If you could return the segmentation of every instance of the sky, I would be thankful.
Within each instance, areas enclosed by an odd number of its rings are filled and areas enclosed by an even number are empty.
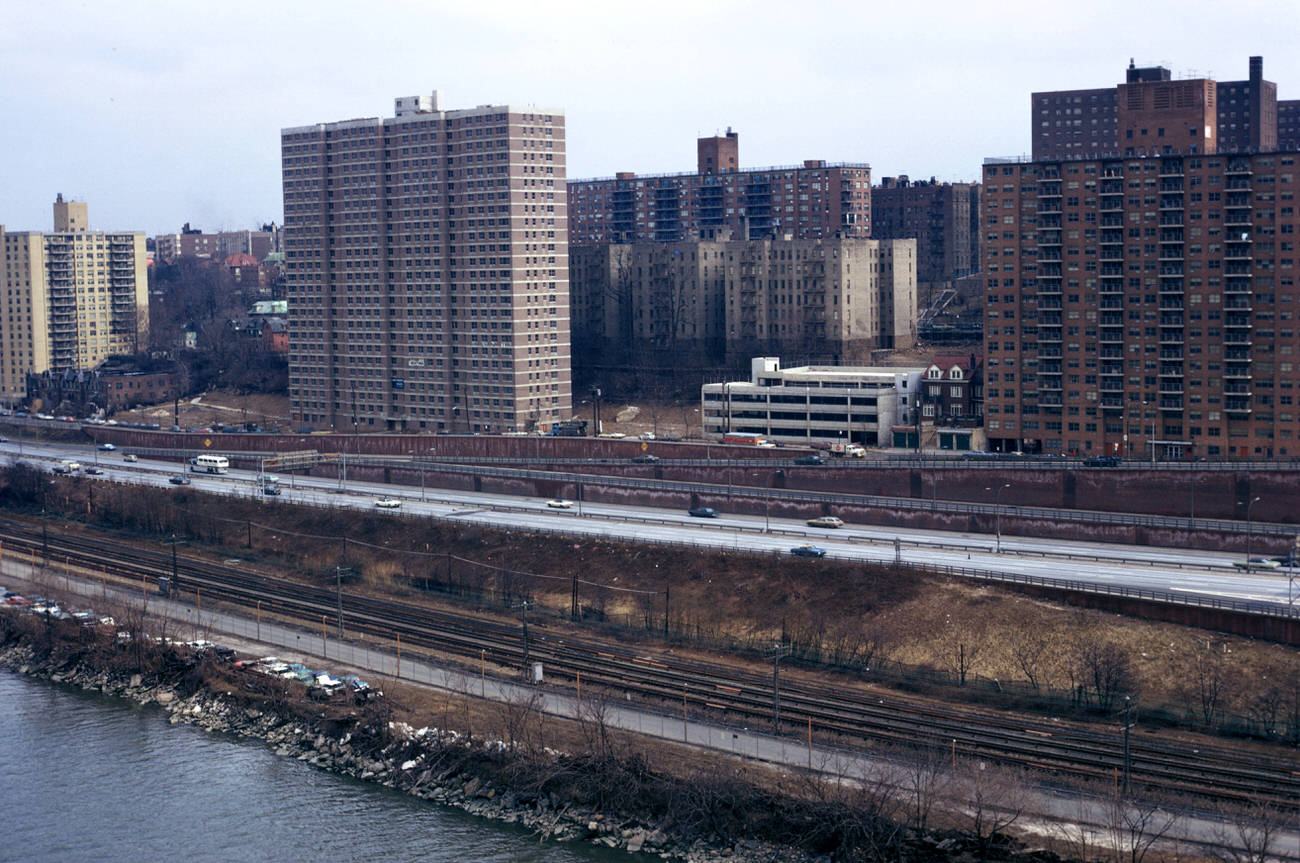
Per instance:
[[[811,158],[871,164],[874,179],[901,174],[944,181],[976,181],[984,158],[1024,155],[1029,149],[1029,101],[1033,91],[1114,86],[1128,64],[1168,66],[1175,76],[1244,80],[1250,55],[1260,55],[1281,99],[1300,99],[1300,53],[1293,50],[1300,0],[1093,2],[954,2],[663,0],[654,3],[401,0],[219,3],[71,2],[10,5],[0,29],[0,222],[9,230],[51,230],[54,195],[88,202],[92,229],[176,232],[186,222],[205,231],[244,229],[282,220],[279,129],[359,117],[392,116],[394,97],[440,91],[444,109],[503,104],[560,108],[566,113],[568,178],[603,177],[625,169],[643,174],[695,170],[695,138],[734,130],[739,134],[741,167],[796,164]]]

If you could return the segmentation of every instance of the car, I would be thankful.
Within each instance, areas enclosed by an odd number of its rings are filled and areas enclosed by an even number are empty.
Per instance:
[[[794,459],[794,464],[801,466],[824,465],[827,461],[819,455],[811,454]]]
[[[660,461],[660,458],[656,455],[647,453],[636,456],[631,460],[635,463],[644,463],[642,464],[656,463]]]
[[[822,516],[811,519],[806,522],[808,526],[824,528],[838,528],[842,527],[844,523],[840,518],[832,516]]]
[[[262,490],[264,495],[269,496],[278,496],[282,494],[281,489],[276,485],[272,485],[268,484],[263,486]]]
[[[1246,560],[1233,562],[1233,566],[1240,569],[1248,571],[1252,569],[1273,569],[1280,568],[1282,564],[1278,561],[1270,558],[1260,557],[1251,557]]]
[[[688,509],[689,516],[704,518],[714,518],[720,514],[716,509],[705,506]]]
[[[546,502],[546,506],[550,508],[561,509],[568,509],[574,507],[574,502],[566,499],[552,499]]]
[[[388,509],[400,508],[402,502],[396,498],[386,497],[384,498],[378,498],[373,502],[376,507]]]
[[[605,432],[597,435],[598,438],[605,439],[622,439],[626,436],[622,433],[616,432]]]
[[[790,548],[790,553],[795,556],[819,558],[824,557],[827,553],[825,549],[812,545],[803,545]]]
[[[683,439],[681,433],[671,432],[666,432],[659,434],[658,439],[663,441],[674,442],[680,441]]]
[[[1121,459],[1116,456],[1095,456],[1084,459],[1083,464],[1086,467],[1116,467],[1120,465]]]
[[[105,442],[99,445],[98,448],[101,451],[114,451],[118,448],[114,444]]]
[[[1300,566],[1300,556],[1290,555],[1291,556],[1277,557],[1273,558],[1279,565],[1281,567],[1293,567]]]
[[[638,439],[646,441],[651,441],[656,440],[656,435],[652,432],[645,432],[638,435]]]
[[[92,465],[86,467],[83,472],[87,475],[101,475],[104,473],[103,469],[97,466]]]
[[[191,481],[189,477],[183,474],[177,474],[168,478],[168,482],[174,485],[190,485]]]
[[[45,413],[36,413],[35,418],[42,420],[53,420],[54,418],[53,416]]]
[[[138,456],[134,454],[127,454],[123,456],[123,462],[133,463],[138,462]]]

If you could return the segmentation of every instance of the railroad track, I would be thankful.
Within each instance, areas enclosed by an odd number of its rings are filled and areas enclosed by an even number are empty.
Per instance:
[[[780,716],[787,729],[802,729],[809,721],[819,734],[835,733],[858,745],[926,746],[1094,781],[1110,782],[1125,768],[1119,730],[1106,734],[998,713],[944,707],[891,695],[882,697],[786,678],[779,687]],[[586,686],[636,694],[640,698],[681,705],[688,715],[706,714],[751,726],[773,721],[773,690],[770,676],[565,634],[562,638],[536,623],[530,627],[526,657],[546,664],[548,676],[582,680]],[[249,608],[260,603],[263,610],[316,625],[324,615],[334,619],[339,608],[336,592],[219,564],[208,563],[99,538],[92,540],[0,521],[0,540],[5,547],[140,582],[175,573],[181,591],[201,590],[204,595]],[[1293,751],[1266,759],[1220,747],[1191,747],[1134,736],[1129,743],[1131,783],[1171,792],[1238,801],[1267,799],[1290,807],[1300,798],[1300,762]],[[521,668],[526,655],[521,627],[443,611],[412,608],[397,602],[344,594],[343,609],[347,631],[390,640],[400,634],[404,645],[476,661],[486,657],[501,666]]]

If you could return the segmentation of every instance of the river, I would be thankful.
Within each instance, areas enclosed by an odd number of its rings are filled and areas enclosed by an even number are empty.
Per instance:
[[[261,744],[208,733],[186,725],[171,725],[162,711],[0,670],[0,824],[5,828],[0,860],[101,863],[184,860],[188,863],[252,861],[397,861],[515,863],[626,863],[644,857],[587,845],[540,843],[522,829],[423,802],[383,787],[326,773],[295,760],[275,756]]]

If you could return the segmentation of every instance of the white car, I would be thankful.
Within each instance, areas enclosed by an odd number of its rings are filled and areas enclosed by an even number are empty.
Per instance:
[[[389,497],[376,499],[373,504],[377,507],[387,509],[400,508],[401,506],[401,501],[397,499]]]
[[[1260,557],[1252,557],[1246,560],[1233,562],[1233,566],[1240,569],[1248,571],[1255,569],[1275,569],[1281,566],[1280,562],[1270,558]]]
[[[547,502],[546,506],[550,508],[563,509],[571,509],[574,505],[573,501],[565,499],[552,499]]]

